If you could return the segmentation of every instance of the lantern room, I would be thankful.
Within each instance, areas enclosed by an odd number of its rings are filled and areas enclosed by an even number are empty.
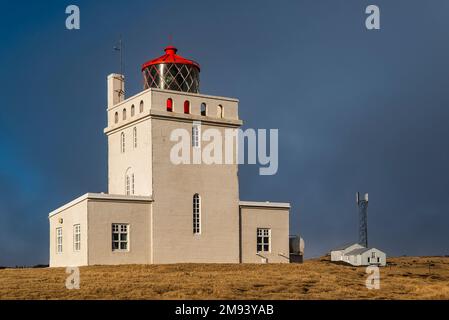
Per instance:
[[[195,93],[199,93],[199,81],[200,65],[195,61],[186,59],[179,55],[177,55],[177,49],[173,46],[169,46],[165,48],[165,55],[147,62],[142,67],[142,71],[144,79],[144,89],[153,88]]]

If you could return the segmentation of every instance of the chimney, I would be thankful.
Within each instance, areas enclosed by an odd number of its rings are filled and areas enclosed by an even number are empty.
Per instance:
[[[124,76],[120,74],[110,74],[107,79],[108,102],[108,108],[110,108],[119,103],[125,99],[125,95]]]

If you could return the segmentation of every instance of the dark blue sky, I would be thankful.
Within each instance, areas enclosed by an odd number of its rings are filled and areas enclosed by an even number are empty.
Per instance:
[[[389,255],[426,255],[449,254],[449,216],[446,201],[449,195],[449,32],[449,1],[320,0],[298,1],[146,1],[3,1],[0,23],[0,86],[2,95],[0,121],[0,265],[48,263],[48,212],[84,193],[107,191],[107,147],[103,129],[106,123],[106,75],[118,71],[118,56],[111,50],[121,32],[124,39],[128,96],[140,92],[141,84],[140,64],[160,55],[171,33],[182,55],[201,63],[201,92],[208,94],[240,98],[240,114],[247,128],[280,128],[279,170],[277,176],[258,176],[258,166],[240,167],[240,193],[243,200],[288,201],[292,203],[291,231],[305,237],[307,257],[317,256],[338,245],[357,240],[356,191],[369,192],[369,244],[385,250]],[[381,8],[381,31],[367,31],[364,25],[365,7],[375,3]],[[81,11],[81,31],[65,30],[65,7],[70,4],[78,4]]]

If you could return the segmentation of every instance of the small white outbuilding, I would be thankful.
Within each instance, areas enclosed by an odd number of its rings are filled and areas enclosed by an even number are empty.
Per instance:
[[[364,266],[373,265],[386,266],[386,254],[380,250],[375,248],[366,248],[359,244],[353,244],[334,249],[331,252],[331,261],[341,261],[345,262],[354,266]]]

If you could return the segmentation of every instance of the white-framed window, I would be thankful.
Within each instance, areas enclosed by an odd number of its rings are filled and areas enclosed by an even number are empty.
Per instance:
[[[135,126],[133,129],[133,138],[134,148],[137,148],[137,129]]]
[[[125,153],[125,135],[122,131],[121,136],[120,143],[121,153]]]
[[[257,252],[270,252],[270,246],[271,230],[267,228],[258,228],[257,231]]]
[[[129,251],[129,225],[127,224],[121,224],[115,223],[113,224],[112,225],[112,251]]]
[[[73,226],[73,237],[74,251],[80,251],[81,249],[81,229],[80,224],[77,224]]]
[[[192,129],[192,147],[196,148],[200,148],[201,126],[201,124],[199,123],[194,123]]]
[[[198,193],[193,196],[193,234],[200,234],[201,232],[201,199]]]
[[[62,253],[63,251],[63,240],[62,227],[58,227],[57,229],[56,227],[56,249],[57,253]]]

